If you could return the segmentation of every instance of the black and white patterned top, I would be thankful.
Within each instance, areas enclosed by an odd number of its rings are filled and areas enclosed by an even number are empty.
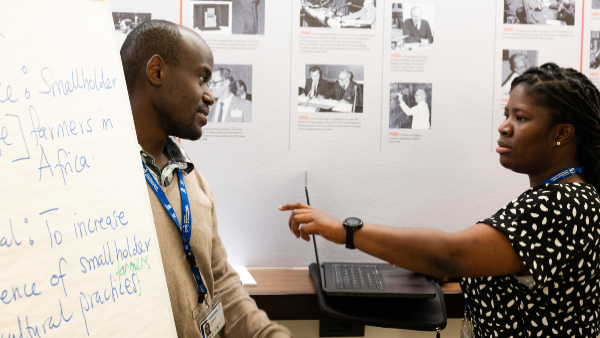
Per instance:
[[[596,337],[599,332],[600,251],[598,247],[600,235],[600,202],[598,193],[591,184],[569,183],[537,186],[526,191],[491,217],[479,222],[490,225],[507,235],[513,247],[533,277],[534,285],[530,288],[518,281],[514,275],[462,279],[461,286],[469,307],[476,337]]]

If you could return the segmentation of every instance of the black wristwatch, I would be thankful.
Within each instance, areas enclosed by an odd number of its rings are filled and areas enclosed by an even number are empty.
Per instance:
[[[346,230],[346,248],[351,249],[356,249],[356,248],[353,243],[353,236],[355,231],[360,229],[363,225],[363,224],[362,220],[356,217],[348,217],[350,218],[346,218],[343,222],[343,225]]]

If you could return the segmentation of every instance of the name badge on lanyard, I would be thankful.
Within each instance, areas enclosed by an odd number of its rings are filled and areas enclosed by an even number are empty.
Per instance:
[[[461,329],[461,333],[460,338],[473,338],[474,336],[474,330],[469,314],[468,307],[465,299],[465,306],[464,317],[462,318]]]
[[[584,174],[584,169],[583,167],[579,167],[577,168],[568,168],[555,174],[540,184],[540,185],[547,184],[554,184],[561,180],[565,178],[573,175],[578,174],[583,176]]]
[[[149,185],[163,206],[182,234],[182,238],[184,250],[187,259],[190,264],[192,274],[196,282],[199,294],[198,303],[202,303],[206,298],[208,292],[201,276],[190,245],[191,241],[192,225],[192,220],[189,200],[182,175],[179,169],[176,169],[179,181],[179,189],[181,197],[183,222],[181,225],[173,208],[161,187],[151,173],[146,164],[142,161],[144,171],[144,175]]]
[[[212,338],[224,327],[225,323],[224,313],[220,297],[220,294],[214,297],[211,301],[210,305],[205,308],[201,310],[195,319],[198,327],[203,338]]]

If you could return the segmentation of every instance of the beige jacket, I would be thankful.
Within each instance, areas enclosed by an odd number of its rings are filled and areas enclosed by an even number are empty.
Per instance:
[[[239,276],[227,261],[226,251],[217,230],[217,218],[212,193],[208,184],[199,172],[195,170],[183,177],[190,201],[193,227],[191,241],[192,250],[211,299],[220,292],[226,323],[224,328],[220,333],[222,337],[277,337],[291,337],[291,333],[284,327],[271,322],[263,311],[259,310],[242,285]],[[184,255],[181,233],[149,186],[148,187],[149,194],[173,313],[178,337],[202,337],[192,317],[192,310],[197,306],[198,294],[196,283],[191,273],[190,266]],[[176,178],[167,188],[163,188],[179,219],[182,220],[181,209],[181,199],[178,187],[178,182]]]

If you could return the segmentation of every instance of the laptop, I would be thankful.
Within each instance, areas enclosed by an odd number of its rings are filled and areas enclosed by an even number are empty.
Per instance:
[[[387,297],[418,298],[432,298],[436,297],[436,291],[429,280],[424,276],[405,269],[386,264],[364,263],[348,263],[324,262],[321,266],[318,252],[316,238],[312,235],[317,265],[319,269],[319,277],[323,293],[329,296]],[[305,185],[306,203],[310,206],[307,182],[307,174],[305,170]]]

